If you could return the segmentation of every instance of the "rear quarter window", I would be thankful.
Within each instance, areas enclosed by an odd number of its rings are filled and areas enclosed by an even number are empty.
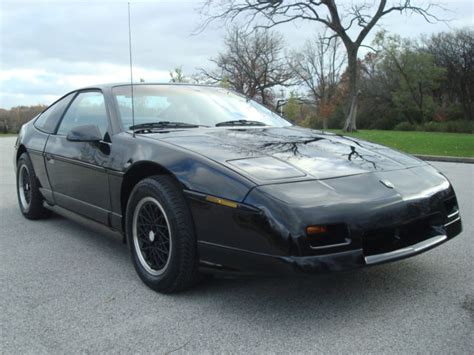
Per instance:
[[[75,93],[71,93],[63,98],[52,105],[42,113],[40,115],[34,122],[35,127],[44,132],[50,134],[54,134],[57,126],[65,110],[68,106],[73,97],[74,97]]]

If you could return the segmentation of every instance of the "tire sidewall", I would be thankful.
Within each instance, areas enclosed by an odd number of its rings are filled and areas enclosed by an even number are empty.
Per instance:
[[[33,190],[36,186],[34,181],[35,177],[29,157],[25,154],[22,154],[18,161],[17,168],[16,177],[17,197],[21,212],[26,216],[31,210],[33,202]],[[24,165],[28,172],[30,181],[31,191],[30,202],[28,207],[24,206],[21,200],[20,193],[20,172]]]
[[[25,218],[32,220],[36,220],[46,218],[51,215],[51,211],[47,209],[43,206],[44,198],[42,194],[39,189],[40,185],[35,173],[34,168],[28,153],[24,152],[17,161],[16,182],[17,196],[20,210]],[[19,182],[20,172],[23,166],[27,168],[29,176],[30,184],[30,202],[28,207],[26,207],[22,204],[20,196],[20,186]]]
[[[162,192],[158,183],[154,180],[149,178],[142,181],[133,189],[127,205],[126,214],[126,230],[127,242],[131,251],[132,259],[135,268],[141,279],[149,286],[154,289],[166,289],[170,287],[175,280],[179,272],[180,258],[181,258],[179,244],[180,240],[178,224],[179,222],[173,213],[172,204],[168,195]],[[170,231],[170,236],[172,244],[170,258],[169,262],[164,272],[159,275],[152,275],[143,267],[137,255],[142,251],[136,249],[133,237],[133,218],[135,210],[139,202],[146,197],[153,197],[161,204],[166,214],[169,223]]]

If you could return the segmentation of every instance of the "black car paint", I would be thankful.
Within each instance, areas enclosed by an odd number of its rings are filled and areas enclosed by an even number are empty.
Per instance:
[[[31,159],[45,199],[49,205],[56,205],[122,232],[122,221],[126,205],[124,181],[132,174],[156,171],[173,175],[179,181],[188,200],[194,221],[200,258],[203,264],[217,268],[245,271],[338,270],[364,266],[364,238],[373,231],[393,229],[421,219],[430,219],[430,229],[421,239],[430,237],[432,230],[444,232],[450,239],[461,232],[461,219],[450,220],[445,201],[455,198],[454,190],[447,179],[427,163],[402,153],[374,144],[355,139],[298,127],[227,127],[180,129],[165,129],[153,134],[133,134],[122,127],[111,91],[112,84],[77,91],[100,90],[104,95],[109,118],[108,133],[102,142],[71,142],[64,136],[48,134],[37,129],[33,120],[22,128],[16,146],[20,153],[25,148]],[[349,242],[314,250],[309,244],[305,229],[308,225],[345,225]],[[237,209],[206,201],[208,195],[215,196],[237,202]],[[262,157],[281,163],[278,172],[261,168]],[[381,181],[390,181],[394,188],[384,185]]]

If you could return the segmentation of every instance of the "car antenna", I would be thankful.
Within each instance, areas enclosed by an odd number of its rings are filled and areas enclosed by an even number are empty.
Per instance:
[[[131,25],[130,6],[130,2],[128,2],[128,18],[129,40],[129,56],[130,72],[130,76],[131,98],[132,120],[132,128],[135,124],[134,101],[134,95],[133,76],[132,55],[132,44]],[[133,137],[135,137],[135,132],[133,129]]]

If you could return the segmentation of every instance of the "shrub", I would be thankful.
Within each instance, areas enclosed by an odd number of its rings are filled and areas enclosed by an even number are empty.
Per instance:
[[[437,132],[444,131],[446,128],[446,124],[443,122],[441,122],[431,121],[419,126],[421,126],[422,130],[430,132]]]
[[[388,117],[382,117],[371,123],[370,127],[368,128],[373,129],[386,130],[390,130],[394,128],[395,122]]]
[[[345,119],[345,111],[342,105],[329,117],[328,122],[328,128],[333,129],[341,129],[343,126]]]
[[[470,121],[462,120],[458,120],[456,121],[450,121],[440,122],[432,121],[428,122],[421,126],[420,124],[420,130],[432,132],[440,132],[463,133],[474,133],[474,122]]]
[[[474,122],[470,121],[463,120],[460,120],[456,121],[448,121],[446,122],[447,128],[447,132],[462,133],[474,133]]]
[[[416,128],[416,126],[415,126],[410,123],[405,121],[406,122],[402,122],[394,126],[396,127],[392,128],[397,131],[414,131]]]
[[[457,120],[462,120],[464,116],[464,112],[461,104],[459,103],[453,103],[447,106],[446,111],[447,119],[448,121]]]

